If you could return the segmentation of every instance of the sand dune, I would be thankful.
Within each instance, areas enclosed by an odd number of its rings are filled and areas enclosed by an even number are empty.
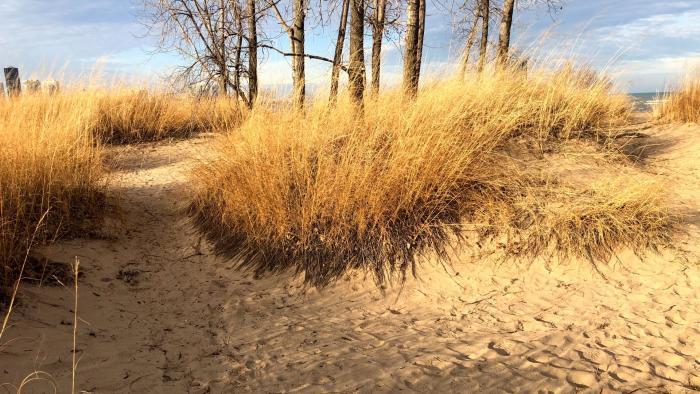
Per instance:
[[[677,207],[689,217],[675,249],[642,258],[625,251],[598,272],[589,263],[536,261],[531,264],[498,262],[490,253],[465,251],[448,267],[426,263],[420,280],[410,280],[403,289],[389,289],[383,297],[368,278],[354,277],[322,291],[304,290],[299,280],[277,277],[258,280],[230,269],[231,263],[215,257],[189,225],[183,212],[186,202],[186,172],[210,141],[205,137],[174,143],[112,149],[115,168],[111,191],[119,199],[121,210],[110,217],[102,240],[82,239],[58,243],[40,251],[52,260],[70,262],[77,256],[85,273],[80,282],[78,342],[78,384],[86,392],[165,392],[169,393],[272,392],[611,392],[689,392],[700,389],[700,155],[700,129],[696,126],[652,128],[629,144],[649,175],[669,182],[676,196]],[[70,387],[73,289],[26,284],[21,288],[20,301],[0,349],[0,379],[8,393],[33,371],[46,371],[54,381],[40,379],[28,385],[24,392],[47,392],[53,383],[63,392]]]

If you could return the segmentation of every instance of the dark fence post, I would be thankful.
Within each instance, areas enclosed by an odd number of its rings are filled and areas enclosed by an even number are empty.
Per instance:
[[[9,96],[15,96],[21,94],[21,85],[19,76],[19,72],[18,68],[14,67],[5,67],[4,70],[4,74],[7,86]]]

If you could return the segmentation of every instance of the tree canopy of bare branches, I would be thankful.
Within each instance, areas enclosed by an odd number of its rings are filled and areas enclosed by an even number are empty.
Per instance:
[[[364,51],[365,25],[371,28],[372,49],[371,58],[371,93],[376,96],[380,86],[382,44],[387,37],[403,36],[404,43],[403,88],[408,97],[413,97],[417,94],[421,70],[424,37],[426,29],[426,0],[143,0],[142,21],[151,33],[159,37],[158,50],[174,52],[181,56],[186,62],[174,73],[181,86],[199,85],[221,94],[230,94],[252,106],[258,95],[259,87],[258,66],[259,52],[272,51],[292,59],[293,101],[297,108],[303,109],[306,95],[306,59],[313,59],[332,63],[330,101],[332,106],[337,95],[340,69],[347,71],[349,78],[349,93],[355,103],[362,105],[366,83],[366,71]],[[462,31],[468,34],[461,67],[463,74],[468,65],[470,52],[479,37],[479,54],[478,69],[483,70],[487,60],[490,24],[500,18],[496,61],[499,66],[508,61],[513,21],[518,10],[544,6],[552,15],[562,8],[564,0],[450,0],[463,16],[458,23],[465,26]],[[333,58],[306,52],[307,29],[326,26],[339,15]],[[265,36],[269,26],[265,24],[267,15],[279,28],[279,33],[289,39],[289,49],[281,49],[276,41]],[[348,23],[350,27],[350,46],[346,64],[342,61]],[[441,0],[434,0],[437,5],[443,4]]]
[[[257,15],[249,0],[247,5],[241,4],[241,0],[143,0],[144,4],[142,18],[142,22],[148,29],[149,33],[153,33],[159,37],[158,51],[174,52],[181,56],[186,63],[175,71],[176,80],[183,86],[199,85],[214,89],[220,94],[235,94],[247,103],[251,102],[257,91],[257,78],[256,67],[251,67],[257,56],[257,44],[249,45],[252,36],[246,33],[246,27],[253,32]],[[250,85],[247,94],[243,86],[244,83]],[[251,61],[245,64],[248,57]]]

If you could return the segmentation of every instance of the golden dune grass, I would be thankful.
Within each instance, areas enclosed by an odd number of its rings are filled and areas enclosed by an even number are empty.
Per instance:
[[[63,233],[75,231],[75,225],[99,209],[103,184],[101,156],[101,149],[90,129],[93,104],[79,96],[67,95],[54,97],[42,96],[25,96],[11,100],[0,100],[0,200],[0,259],[2,270],[0,277],[0,288],[4,288],[17,276],[18,260],[30,246],[34,233],[36,242],[43,242]]]
[[[654,251],[671,244],[671,237],[679,221],[678,215],[672,212],[664,187],[647,179],[632,176],[618,177],[606,176],[582,188],[554,180],[535,180],[524,177],[496,193],[477,195],[472,202],[471,219],[486,225],[479,228],[480,242],[491,240],[504,241],[505,257],[531,259],[542,256],[566,260],[573,258],[588,260],[594,263],[608,261],[615,253],[623,248],[631,249],[640,256],[649,250]]]
[[[86,217],[98,215],[101,205],[101,192],[105,183],[102,161],[102,143],[127,143],[186,137],[196,133],[232,128],[240,123],[242,113],[235,100],[208,98],[196,99],[190,96],[142,92],[120,89],[75,91],[53,96],[40,94],[19,96],[10,100],[0,100],[0,267],[0,288],[4,288],[18,276],[19,262],[32,242],[38,244],[77,230]]]
[[[0,251],[4,286],[17,274],[16,260],[28,246],[37,227],[40,243],[69,232],[96,211],[105,181],[101,162],[102,144],[135,142],[184,137],[203,131],[229,131],[215,140],[215,159],[203,163],[192,172],[193,198],[190,211],[203,232],[215,243],[219,252],[240,258],[240,267],[262,274],[292,269],[305,275],[307,282],[322,287],[354,268],[372,271],[378,283],[404,276],[409,269],[415,271],[417,258],[427,254],[445,255],[463,233],[464,223],[476,220],[474,202],[487,207],[486,195],[494,202],[516,203],[500,197],[513,188],[522,191],[529,183],[503,163],[503,145],[516,138],[540,147],[567,138],[596,138],[610,126],[624,122],[631,111],[627,98],[612,93],[609,82],[570,67],[555,72],[539,71],[527,75],[514,71],[469,76],[464,80],[437,81],[425,87],[415,102],[406,101],[397,90],[366,102],[363,118],[343,99],[334,110],[318,103],[304,113],[261,105],[248,115],[229,99],[196,99],[192,97],[129,91],[83,91],[54,96],[25,96],[0,103]],[[592,220],[552,222],[542,227],[572,237],[559,246],[577,255],[589,245],[596,251],[639,242],[639,238],[596,245],[598,233],[622,240],[626,228],[637,232],[650,216],[637,220],[621,219],[622,211],[613,207],[608,212],[620,221]],[[483,225],[497,222],[496,218],[486,218]],[[50,212],[44,223],[39,223],[44,212]],[[599,199],[586,202],[598,208]],[[536,237],[544,244],[546,235]]]
[[[697,72],[686,77],[678,90],[669,94],[665,97],[666,101],[659,108],[656,115],[660,120],[668,122],[692,122],[696,123],[700,122],[700,73]]]
[[[185,138],[201,132],[208,132],[232,128],[240,124],[242,117],[242,106],[236,100],[224,98],[195,98],[191,96],[157,93],[151,93],[144,91],[116,90],[118,91],[97,91],[89,93],[96,103],[92,129],[105,143],[133,143],[159,140],[169,138]]]
[[[516,72],[470,75],[466,79],[437,82],[422,90],[416,103],[403,100],[398,92],[391,92],[365,103],[364,117],[359,117],[347,101],[330,110],[318,104],[303,114],[292,111],[270,112],[258,107],[240,129],[218,138],[215,159],[204,162],[191,173],[194,192],[191,213],[202,232],[212,240],[219,252],[238,259],[239,268],[251,270],[259,275],[289,270],[303,274],[308,284],[324,286],[352,268],[373,272],[378,285],[393,278],[404,278],[408,270],[415,272],[417,258],[429,253],[445,256],[449,247],[462,235],[463,222],[469,221],[476,196],[492,195],[496,199],[501,189],[521,182],[517,175],[501,165],[499,148],[516,136],[541,145],[564,138],[597,136],[598,131],[625,120],[630,110],[628,99],[612,94],[609,82],[569,68],[558,72],[539,71],[529,76]],[[579,228],[570,228],[573,237]]]

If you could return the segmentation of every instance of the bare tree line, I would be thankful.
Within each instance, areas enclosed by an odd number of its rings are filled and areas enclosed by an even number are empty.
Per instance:
[[[258,64],[260,51],[273,51],[290,58],[293,87],[293,104],[303,110],[306,98],[306,84],[305,65],[307,59],[331,63],[331,72],[329,101],[332,106],[337,100],[340,72],[345,71],[348,77],[348,92],[352,101],[361,112],[367,91],[375,97],[380,89],[382,45],[389,28],[403,33],[403,91],[408,98],[418,95],[426,24],[426,0],[320,0],[312,4],[312,0],[144,0],[142,20],[151,32],[159,37],[159,50],[176,52],[188,62],[176,71],[176,78],[185,85],[202,85],[213,88],[217,93],[237,97],[248,106],[254,106],[259,91]],[[464,75],[469,64],[471,51],[479,36],[477,71],[482,72],[487,62],[490,32],[488,27],[500,20],[496,50],[496,67],[502,67],[509,61],[512,27],[516,8],[544,5],[551,10],[560,9],[562,0],[453,0],[460,1],[456,6],[465,16],[462,20],[463,30],[467,32],[460,69]],[[332,58],[306,52],[306,33],[310,23],[323,24],[333,20],[332,15],[337,15],[337,34]],[[289,52],[277,47],[269,29],[261,28],[276,23],[289,40]],[[371,83],[367,86],[364,43],[366,25],[371,33]],[[348,62],[343,64],[343,55],[346,38],[349,43]]]

